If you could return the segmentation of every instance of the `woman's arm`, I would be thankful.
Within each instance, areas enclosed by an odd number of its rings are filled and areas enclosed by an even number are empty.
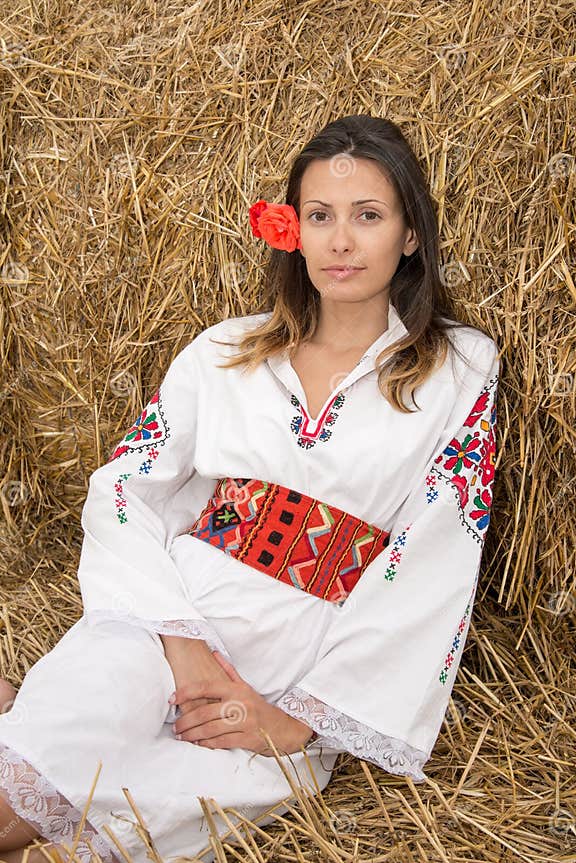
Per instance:
[[[185,637],[161,635],[166,658],[170,665],[175,679],[176,688],[217,678],[227,677],[226,673],[218,662],[214,658],[211,650],[203,639],[190,639]],[[206,698],[200,698],[184,702],[179,706],[182,714],[202,704],[212,703],[212,699]]]

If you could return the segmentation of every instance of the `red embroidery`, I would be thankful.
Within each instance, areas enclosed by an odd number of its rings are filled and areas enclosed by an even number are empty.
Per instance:
[[[342,604],[372,560],[388,545],[389,533],[338,508],[286,487],[256,479],[225,478],[218,481],[213,495],[195,523],[185,532],[207,542],[239,560],[275,578],[326,600]]]
[[[478,398],[459,432],[435,460],[435,464],[426,478],[426,495],[428,503],[432,503],[439,498],[439,480],[443,481],[446,490],[453,489],[458,503],[461,522],[479,543],[483,543],[489,522],[492,502],[492,488],[495,470],[496,447],[495,443],[497,375],[486,386]],[[472,433],[465,433],[469,427]]]
[[[333,426],[338,417],[338,413],[345,401],[345,393],[337,393],[318,419],[314,430],[312,430],[312,421],[308,416],[305,409],[296,396],[292,394],[290,403],[299,408],[300,415],[293,418],[290,429],[296,434],[299,446],[309,450],[318,440],[327,441],[333,433],[328,426]]]

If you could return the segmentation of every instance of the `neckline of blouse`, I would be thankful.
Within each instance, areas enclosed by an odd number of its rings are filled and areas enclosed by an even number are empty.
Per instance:
[[[335,388],[325,402],[316,419],[311,418],[308,413],[305,393],[301,381],[290,360],[288,347],[266,358],[266,362],[290,393],[295,393],[311,427],[316,427],[317,423],[321,421],[327,407],[339,392],[347,387],[376,367],[375,358],[388,344],[392,344],[404,337],[408,332],[393,304],[389,300],[388,319],[388,328],[374,340],[354,367],[342,381]]]

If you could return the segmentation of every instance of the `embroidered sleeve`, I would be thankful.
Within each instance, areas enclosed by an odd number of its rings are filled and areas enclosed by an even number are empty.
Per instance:
[[[217,633],[189,599],[184,581],[170,553],[170,541],[189,524],[191,513],[190,482],[195,473],[194,462],[197,420],[198,363],[194,340],[182,350],[172,362],[163,381],[108,458],[90,477],[88,492],[80,520],[84,531],[78,574],[85,614],[90,624],[103,620],[118,619],[159,633],[202,639],[229,658],[229,653]]]
[[[427,778],[422,768],[431,755],[446,712],[470,624],[484,541],[490,518],[495,467],[496,400],[499,366],[495,344],[487,338],[473,357],[480,370],[470,371],[441,437],[441,445],[411,489],[395,518],[389,545],[371,563],[335,616],[314,667],[275,703],[321,735],[316,742],[354,754],[392,773],[408,775],[418,782]]]

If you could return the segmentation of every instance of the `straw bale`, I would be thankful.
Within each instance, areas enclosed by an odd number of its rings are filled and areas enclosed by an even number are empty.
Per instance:
[[[214,837],[218,860],[576,861],[574,621],[575,617],[575,357],[576,17],[572,0],[544,4],[362,0],[291,0],[287,3],[199,0],[45,0],[40,4],[11,0],[0,20],[0,403],[2,430],[0,441],[0,674],[16,684],[82,613],[76,573],[82,537],[80,515],[90,473],[105,460],[162,378],[171,359],[199,330],[225,317],[260,311],[259,272],[267,250],[252,239],[246,211],[259,198],[281,201],[289,162],[313,132],[338,115],[363,112],[388,116],[403,127],[426,168],[439,209],[443,262],[461,319],[487,329],[502,347],[495,499],[472,626],[448,713],[427,771],[431,781],[419,786],[343,754],[323,794],[297,799],[294,810],[235,846]]]

